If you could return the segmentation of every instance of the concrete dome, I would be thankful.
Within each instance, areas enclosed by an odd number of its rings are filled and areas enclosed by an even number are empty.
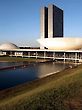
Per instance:
[[[19,49],[19,47],[12,43],[5,43],[1,45],[0,46],[0,50],[8,50]]]
[[[82,48],[82,38],[45,38],[43,39],[39,39],[38,42],[43,46],[51,50],[77,50]]]

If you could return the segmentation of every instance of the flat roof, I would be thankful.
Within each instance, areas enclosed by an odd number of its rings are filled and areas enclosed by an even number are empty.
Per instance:
[[[31,51],[36,52],[43,52],[41,51],[46,52],[82,52],[82,50],[55,50],[43,49],[10,49],[8,50],[0,50],[1,51],[5,52],[10,51],[14,52],[12,51],[16,52],[30,52],[28,51],[33,52]]]

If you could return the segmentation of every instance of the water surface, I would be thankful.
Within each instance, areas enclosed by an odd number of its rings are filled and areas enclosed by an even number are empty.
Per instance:
[[[10,66],[24,64],[28,64],[28,66],[24,68],[21,67],[21,68],[6,70],[0,70],[0,90],[3,89],[18,85],[19,84],[20,84],[34,80],[42,77],[47,75],[47,74],[63,70],[64,69],[69,65],[67,64],[55,63],[51,62],[45,63],[33,63],[31,64],[30,62],[30,64],[22,62],[21,63],[19,62],[20,63],[14,62],[0,62],[0,67]]]

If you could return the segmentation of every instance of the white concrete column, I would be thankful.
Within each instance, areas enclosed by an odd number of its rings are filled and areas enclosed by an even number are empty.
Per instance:
[[[75,53],[75,64],[77,60],[77,53]]]
[[[37,50],[36,52],[36,60],[37,58]]]
[[[53,52],[53,61],[55,58],[55,52]]]
[[[28,56],[30,59],[30,52],[28,52]]]
[[[44,50],[44,60],[46,56],[46,52]]]
[[[23,51],[22,53],[22,58],[23,56]]]
[[[64,53],[64,64],[65,62],[65,51]]]
[[[15,57],[17,57],[17,52],[15,52]]]

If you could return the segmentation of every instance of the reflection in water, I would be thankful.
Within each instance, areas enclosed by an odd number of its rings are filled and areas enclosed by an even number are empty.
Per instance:
[[[39,78],[42,77],[46,76],[50,74],[55,73],[64,69],[68,66],[67,65],[58,63],[59,64],[55,63],[47,63],[45,64],[46,63],[39,65],[38,68],[38,76]]]
[[[11,87],[22,83],[31,81],[35,79],[37,79],[41,77],[46,76],[47,74],[63,70],[63,69],[69,65],[65,64],[62,64],[58,63],[60,64],[49,62],[51,63],[36,63],[30,64],[25,68],[18,68],[14,70],[15,69],[7,70],[0,71],[0,89],[3,89]],[[12,63],[12,62],[10,63],[6,62],[2,62],[1,64],[0,62],[0,66],[11,66],[13,65],[24,64],[24,62],[18,63]]]
[[[9,66],[20,65],[18,64],[22,65],[24,63],[22,62],[18,63],[20,62],[0,62],[0,68],[3,67]]]

